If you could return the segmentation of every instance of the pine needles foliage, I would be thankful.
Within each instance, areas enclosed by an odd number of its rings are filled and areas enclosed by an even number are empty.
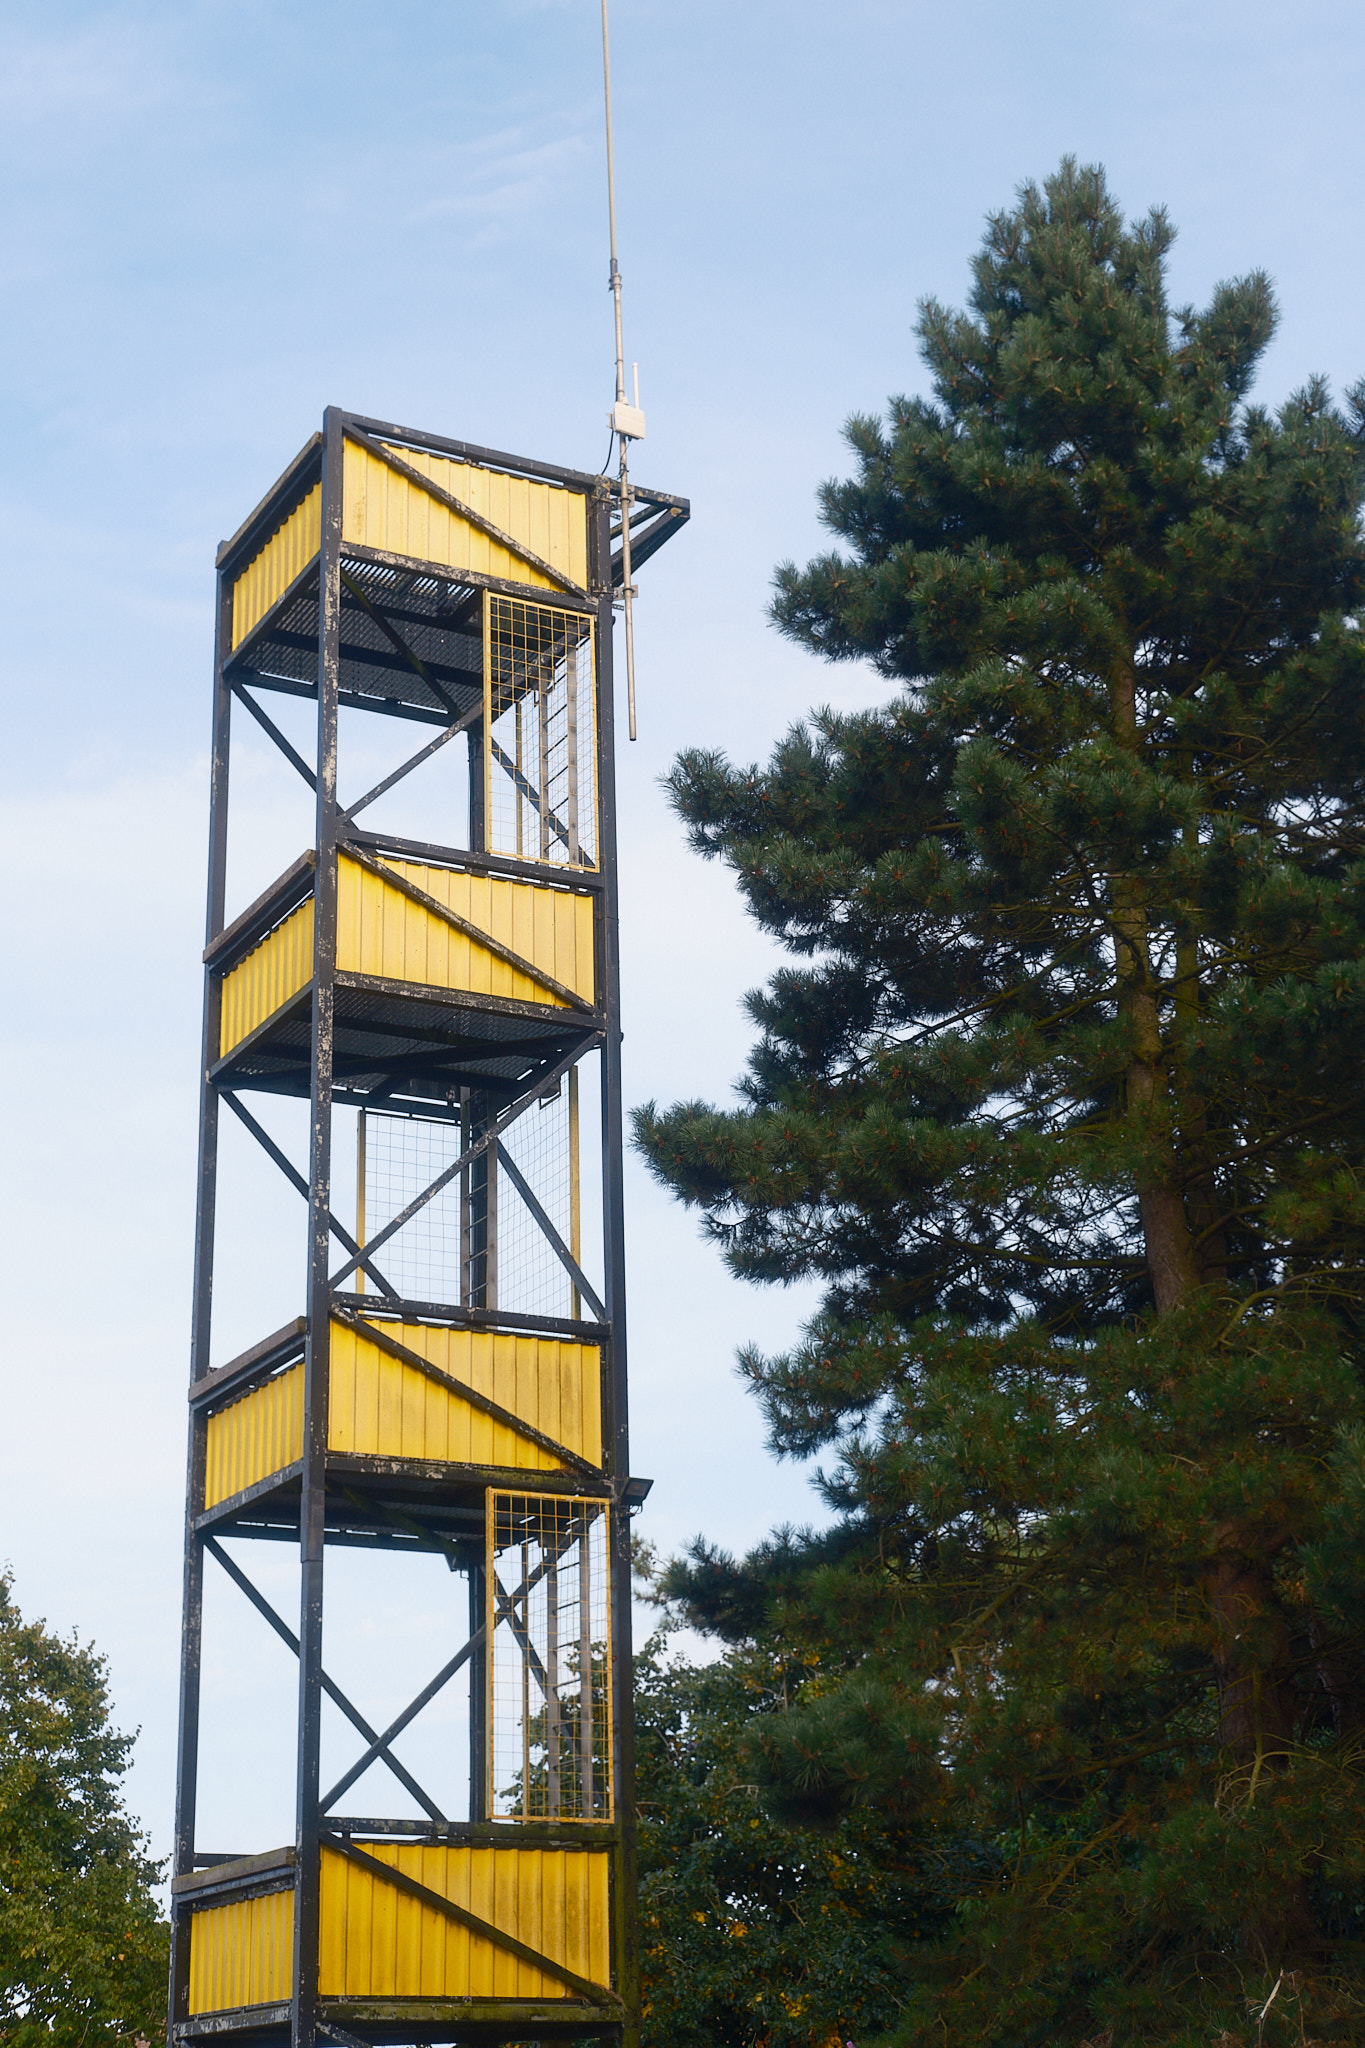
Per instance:
[[[744,1757],[745,1734],[782,1706],[807,1675],[771,1645],[741,1647],[702,1668],[669,1656],[666,1627],[636,1659],[636,1696],[640,1805],[640,1903],[646,2039],[681,2048],[742,2048],[761,2039],[770,2048],[804,2048],[809,2041],[864,2039],[889,2027],[896,2017],[905,1943],[940,1925],[954,1898],[953,1883],[914,1839],[866,1805],[823,1827],[785,1825],[765,1808]]]
[[[965,313],[927,301],[918,330],[933,392],[848,423],[855,472],[819,496],[836,549],[776,575],[775,623],[825,660],[869,662],[895,692],[879,711],[813,714],[760,769],[694,750],[675,763],[670,791],[698,852],[723,861],[789,963],[748,1000],[757,1038],[735,1108],[692,1102],[637,1113],[636,1143],[744,1278],[820,1280],[822,1305],[789,1354],[741,1358],[780,1456],[821,1456],[829,1529],[776,1540],[739,1563],[699,1542],[666,1582],[685,1617],[753,1655],[776,1643],[804,1676],[738,1727],[736,1756],[772,1824],[817,1834],[873,1813],[904,1842],[970,1844],[951,1910],[899,1943],[894,2012],[872,2029],[909,2048],[1365,2038],[1365,1358],[1365,642],[1365,387],[1336,402],[1316,379],[1271,412],[1249,395],[1277,315],[1263,274],[1220,285],[1202,310],[1167,300],[1168,218],[1125,222],[1100,171],[1070,162],[989,221]]]

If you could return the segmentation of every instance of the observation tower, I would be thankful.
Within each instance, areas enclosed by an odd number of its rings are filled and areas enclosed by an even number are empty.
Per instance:
[[[638,2038],[632,1794],[629,1517],[649,1483],[631,1478],[627,1436],[612,629],[624,581],[688,519],[682,498],[394,426],[335,409],[219,554],[173,1919],[170,2041],[372,2044]],[[200,1841],[198,1788],[222,1762],[201,1739],[205,1572],[223,1573],[297,1660],[295,1824],[288,1842]],[[380,1726],[328,1672],[327,1566],[348,1545],[456,1575],[445,1634],[422,1633],[430,1680]],[[300,1198],[297,1314],[230,1359],[214,1348],[215,1246],[232,1247],[229,1207],[218,1226],[220,1133],[226,1111]],[[246,907],[228,903],[232,727],[263,730],[310,794],[311,844]],[[462,1700],[461,1748],[435,1788],[401,1756],[401,1739],[427,1706]],[[380,831],[447,748],[447,827]],[[298,1599],[274,1604],[257,1584],[261,1543],[297,1547]],[[374,760],[374,720],[398,721],[413,750],[367,785],[346,760]],[[307,1100],[306,1135],[292,1155],[264,1097]],[[280,729],[288,697],[311,701],[309,745]],[[241,1326],[230,1289],[252,1287],[232,1260],[215,1308]]]

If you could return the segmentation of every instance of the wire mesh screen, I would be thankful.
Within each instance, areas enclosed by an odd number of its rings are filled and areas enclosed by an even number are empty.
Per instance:
[[[589,616],[489,593],[486,624],[487,673],[485,823],[486,850],[559,865],[592,866],[597,864],[592,620]]]
[[[580,1313],[579,1299],[567,1270],[516,1180],[520,1176],[571,1255],[579,1256],[576,1072],[561,1080],[557,1092],[522,1114],[505,1132],[499,1164],[497,1249],[499,1305],[522,1313],[574,1317]]]
[[[359,1118],[357,1182],[362,1194],[357,1216],[357,1239],[362,1245],[373,1236],[460,1156],[462,1131],[460,1123],[366,1111]],[[409,1300],[459,1304],[465,1299],[467,1255],[462,1256],[463,1230],[459,1174],[376,1253],[376,1262],[400,1295]]]
[[[472,1166],[457,1174],[375,1253],[377,1265],[405,1300],[510,1310],[516,1313],[577,1318],[582,1312],[581,1298],[546,1226],[577,1263],[581,1255],[578,1138],[578,1075],[571,1071],[546,1098],[526,1109]],[[470,1090],[456,1121],[365,1110],[358,1121],[357,1241],[364,1244],[436,1180],[487,1127],[487,1111]]]
[[[494,1818],[604,1820],[611,1818],[610,1638],[608,1592],[608,1507],[602,1502],[579,1498],[491,1493],[488,1512],[489,1810]]]

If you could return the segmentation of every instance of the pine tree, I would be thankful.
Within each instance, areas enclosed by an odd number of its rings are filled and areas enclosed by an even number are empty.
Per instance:
[[[162,1873],[149,1859],[124,1807],[119,1783],[134,1741],[111,1727],[104,1661],[88,1648],[56,1638],[39,1623],[26,1622],[13,1603],[10,1577],[0,1574],[0,2041],[12,2048],[84,2048],[161,2039],[166,2025],[167,1929],[152,1892]]]
[[[825,1455],[830,1529],[736,1563],[700,1542],[670,1582],[693,1619],[741,1642],[776,1628],[824,1661],[788,1710],[762,1716],[746,1740],[772,1812],[810,1825],[874,1804],[931,1843],[970,1837],[981,1852],[949,1931],[907,1961],[900,2039],[947,2044],[1198,2041],[1360,2036],[1365,2028],[1365,1408],[1361,1332],[1365,1301],[1365,649],[1357,616],[1365,600],[1365,387],[1337,405],[1316,379],[1272,413],[1248,397],[1277,315],[1263,274],[1218,286],[1204,311],[1167,302],[1167,216],[1126,224],[1098,171],[1071,163],[988,222],[966,314],[926,301],[918,331],[934,394],[849,423],[856,475],[821,490],[821,515],[844,549],[777,572],[776,625],[829,661],[864,660],[897,691],[881,711],[815,715],[781,741],[767,770],[688,752],[669,780],[696,849],[731,865],[754,917],[792,959],[748,1004],[758,1033],[737,1107],[645,1108],[636,1138],[659,1177],[702,1214],[733,1272],[764,1283],[818,1276],[823,1304],[789,1355],[742,1357],[780,1456]]]

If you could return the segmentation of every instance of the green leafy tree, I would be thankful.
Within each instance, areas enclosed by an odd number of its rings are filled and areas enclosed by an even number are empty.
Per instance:
[[[951,1899],[950,1860],[864,1806],[823,1829],[782,1826],[761,1805],[744,1745],[745,1731],[780,1708],[810,1675],[773,1646],[737,1648],[702,1668],[669,1656],[667,1627],[654,1636],[636,1661],[641,1916],[645,2038],[652,2048],[740,2048],[759,2040],[771,2048],[836,2048],[889,2028],[896,2016],[906,1947],[940,1926]]]
[[[637,1142],[745,1278],[822,1281],[823,1305],[789,1355],[742,1357],[780,1455],[823,1454],[831,1530],[736,1562],[699,1544],[669,1584],[696,1621],[736,1640],[804,1642],[814,1676],[743,1738],[770,1812],[812,1826],[872,1807],[910,1829],[972,1837],[980,1860],[942,1939],[918,1946],[903,1988],[899,2038],[945,2045],[1298,2039],[1359,2040],[1364,2029],[1365,1431],[1360,1330],[1365,1301],[1365,657],[1364,392],[1337,406],[1316,379],[1272,413],[1248,398],[1276,313],[1264,275],[1220,285],[1203,311],[1167,301],[1165,214],[1126,224],[1098,172],[1070,162],[989,222],[965,314],[926,302],[918,330],[934,393],[849,422],[856,474],[821,490],[821,514],[844,548],[777,574],[777,626],[830,661],[866,661],[897,690],[883,710],[817,715],[785,737],[766,770],[689,752],[670,780],[696,849],[731,865],[753,915],[792,958],[748,1003],[758,1034],[737,1108],[688,1103],[638,1114]]]
[[[110,1724],[105,1661],[73,1638],[69,1643],[22,1617],[13,1602],[11,1577],[0,1575],[0,2041],[16,2048],[67,2048],[160,2039],[166,2028],[167,1932],[151,1890],[160,1878],[124,1808],[119,1782],[127,1767],[133,1739],[115,1732]]]

